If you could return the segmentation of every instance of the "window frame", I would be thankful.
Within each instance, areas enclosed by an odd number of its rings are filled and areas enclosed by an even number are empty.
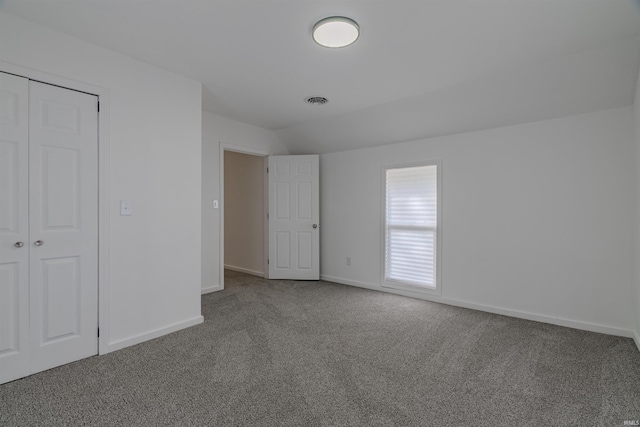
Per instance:
[[[399,163],[383,165],[381,169],[381,221],[382,225],[381,230],[381,287],[392,289],[413,293],[427,295],[441,295],[442,285],[442,221],[442,187],[442,163],[441,159],[436,159],[419,162]],[[395,280],[390,280],[386,279],[386,270],[387,262],[386,258],[387,248],[387,241],[386,237],[387,225],[386,220],[387,214],[386,210],[387,204],[387,189],[386,180],[387,170],[419,167],[436,166],[436,212],[437,212],[435,245],[436,243],[435,258],[435,288],[432,288]]]

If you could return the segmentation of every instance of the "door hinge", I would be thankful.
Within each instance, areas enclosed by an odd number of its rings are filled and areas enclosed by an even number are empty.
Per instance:
[[[269,172],[269,167],[267,167],[267,175]]]
[[[100,112],[100,103],[98,100],[97,105],[97,111]]]
[[[267,213],[267,219],[269,219],[269,213]]]
[[[98,327],[97,332],[97,337],[100,337],[100,330]]]

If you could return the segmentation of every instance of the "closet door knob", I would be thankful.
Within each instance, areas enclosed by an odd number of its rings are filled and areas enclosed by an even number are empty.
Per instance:
[[[17,248],[20,248],[24,246],[24,243],[22,242],[17,242],[13,245]]]
[[[34,242],[34,245],[37,246],[42,246],[44,242],[42,240],[38,240]]]

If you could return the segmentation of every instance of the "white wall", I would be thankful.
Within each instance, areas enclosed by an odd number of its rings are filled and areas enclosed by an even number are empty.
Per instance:
[[[225,252],[224,259],[225,267],[251,274],[263,276],[265,255],[264,245],[265,215],[265,159],[261,157],[229,151],[224,152],[224,201],[223,206],[225,210],[224,233]]]
[[[109,351],[202,321],[200,306],[200,221],[201,87],[199,83],[38,25],[0,12],[1,60],[19,66],[104,88],[108,91],[109,102],[101,106],[108,109],[109,175],[109,216],[100,220],[109,224],[109,256],[108,271],[108,312],[109,325],[101,325],[101,333],[108,333]],[[118,216],[120,199],[132,200],[133,217]]]
[[[203,111],[202,116],[202,260],[202,293],[220,290],[222,285],[220,279],[220,217],[221,209],[212,209],[211,202],[215,199],[220,200],[221,191],[220,184],[220,162],[219,153],[221,144],[239,150],[245,149],[256,150],[275,155],[289,153],[273,131],[235,121]]]
[[[631,107],[490,130],[422,140],[374,148],[321,155],[321,275],[327,279],[381,290],[382,208],[381,166],[442,158],[443,186],[442,296],[437,300],[592,330],[628,335],[633,328],[632,254],[635,204],[633,124]],[[352,265],[348,267],[344,261],[351,256]]]

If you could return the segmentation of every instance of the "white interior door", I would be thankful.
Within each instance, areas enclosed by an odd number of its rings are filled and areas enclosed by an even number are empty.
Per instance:
[[[302,156],[270,156],[268,172],[269,192],[269,279],[319,280],[319,155],[304,155]]]
[[[30,130],[29,143],[30,197],[30,295],[31,299],[30,334],[32,354],[31,369],[35,372],[97,354],[97,336],[98,314],[97,310],[98,208],[97,180],[98,174],[97,139],[97,96],[31,81],[30,86]]]
[[[97,148],[98,137],[97,100],[95,96],[32,81],[0,72],[0,383],[10,381],[27,375],[97,354],[97,327],[98,323],[97,272],[98,215]]]
[[[6,74],[0,72],[0,384],[29,374],[29,245],[28,190],[28,79]]]

